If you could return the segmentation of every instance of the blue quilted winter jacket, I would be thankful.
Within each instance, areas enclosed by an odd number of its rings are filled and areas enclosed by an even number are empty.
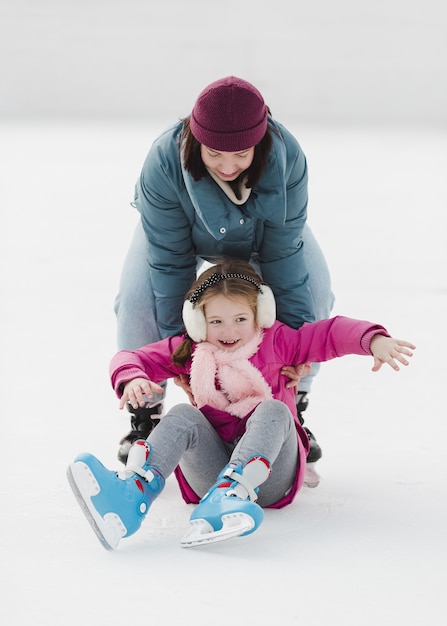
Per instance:
[[[308,287],[308,273],[304,259],[301,235],[307,216],[307,167],[305,157],[296,139],[278,122],[271,120],[273,145],[265,171],[246,203],[240,206],[233,203],[211,177],[206,176],[196,183],[183,166],[180,152],[181,122],[176,123],[155,140],[145,161],[135,192],[135,204],[140,214],[148,242],[152,284],[156,300],[157,319],[162,337],[176,334],[182,330],[181,310],[185,295],[196,276],[197,256],[212,262],[222,256],[237,257],[248,261],[253,255],[258,261],[264,281],[272,288],[276,298],[278,319],[294,328],[314,319],[312,300]]]

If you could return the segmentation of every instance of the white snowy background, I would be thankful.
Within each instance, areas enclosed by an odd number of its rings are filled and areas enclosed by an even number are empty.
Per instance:
[[[2,419],[1,423],[0,614],[1,624],[46,626],[152,624],[172,626],[246,624],[384,626],[446,623],[447,496],[445,327],[447,300],[445,225],[447,155],[446,15],[443,0],[314,1],[229,0],[225,3],[201,1],[0,0],[1,356]],[[296,134],[308,158],[310,173],[309,221],[328,259],[337,300],[334,312],[383,323],[393,335],[413,341],[418,347],[409,369],[371,373],[372,358],[348,357],[325,365],[314,386],[306,419],[323,447],[320,487],[302,491],[290,508],[267,512],[264,524],[250,537],[187,551],[178,547],[190,514],[172,477],[137,535],[123,541],[115,553],[105,552],[88,526],[66,482],[65,467],[81,450],[95,453],[111,468],[116,467],[117,440],[128,430],[128,417],[119,411],[108,380],[108,363],[116,348],[113,308],[120,270],[137,217],[131,206],[133,186],[151,142],[164,127],[189,112],[199,91],[212,80],[232,73],[259,86],[275,115]],[[167,405],[183,400],[182,391],[171,386]]]

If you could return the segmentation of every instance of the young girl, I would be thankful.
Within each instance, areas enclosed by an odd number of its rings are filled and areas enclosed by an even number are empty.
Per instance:
[[[68,468],[69,481],[87,517],[106,549],[116,548],[121,538],[137,532],[151,504],[163,489],[166,477],[175,472],[185,502],[198,504],[190,518],[190,528],[180,543],[184,548],[253,533],[263,520],[263,507],[280,508],[290,503],[303,483],[309,440],[297,417],[294,389],[286,386],[288,379],[281,372],[284,363],[299,364],[324,361],[348,354],[374,355],[373,371],[378,371],[385,362],[398,371],[398,362],[407,365],[415,345],[391,337],[381,325],[342,317],[306,324],[297,330],[275,320],[275,303],[273,293],[259,278],[250,265],[242,261],[228,260],[208,269],[195,281],[184,302],[183,318],[187,334],[168,338],[134,351],[121,351],[111,361],[111,381],[123,407],[128,401],[135,409],[145,404],[160,388],[158,382],[181,375],[188,375],[195,405],[178,404],[165,415],[146,440],[139,440],[131,446],[125,470],[117,473],[106,469],[95,456],[86,453],[79,455]]]

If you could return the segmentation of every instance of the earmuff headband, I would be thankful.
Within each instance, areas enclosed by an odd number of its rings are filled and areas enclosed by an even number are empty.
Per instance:
[[[269,328],[274,324],[276,317],[276,304],[272,290],[267,285],[261,284],[249,276],[241,273],[229,273],[227,274],[215,273],[207,279],[194,291],[189,299],[184,302],[183,309],[183,320],[188,334],[194,342],[206,341],[206,322],[204,314],[202,310],[196,306],[202,294],[209,287],[229,278],[235,278],[247,281],[254,285],[259,291],[257,306],[257,316],[256,321],[259,328]]]
[[[247,281],[251,283],[256,286],[259,291],[262,292],[261,285],[257,281],[250,277],[244,274],[238,273],[230,273],[224,274],[218,273],[214,273],[207,279],[194,291],[189,300],[192,304],[196,304],[200,297],[206,289],[226,279],[231,278],[235,278]]]

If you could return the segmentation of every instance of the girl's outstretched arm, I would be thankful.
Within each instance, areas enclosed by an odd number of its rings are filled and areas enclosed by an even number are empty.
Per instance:
[[[370,350],[374,357],[374,364],[372,370],[374,372],[379,371],[382,365],[386,363],[396,371],[400,369],[396,361],[405,366],[409,366],[409,361],[404,357],[411,357],[416,346],[407,341],[397,339],[376,333],[371,340],[370,345]]]

